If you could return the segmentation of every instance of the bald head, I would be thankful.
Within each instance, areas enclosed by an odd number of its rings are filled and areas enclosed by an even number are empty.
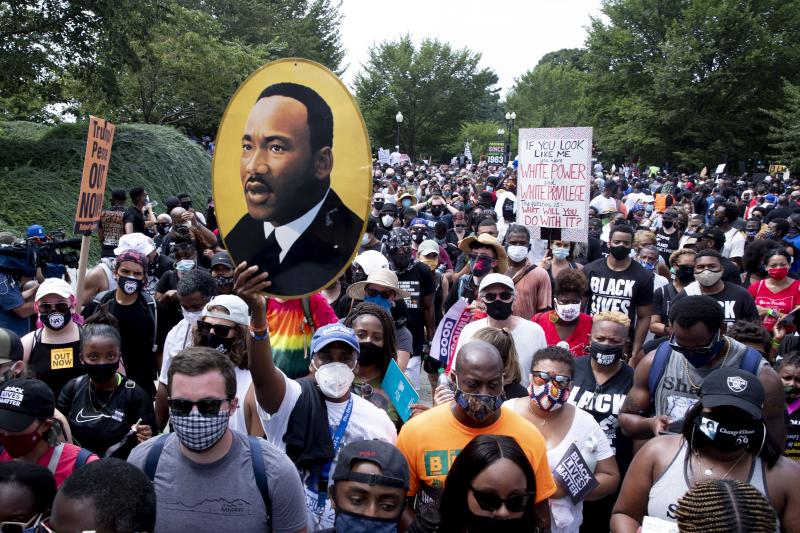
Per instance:
[[[504,366],[501,355],[496,347],[486,341],[478,340],[472,340],[462,345],[457,355],[456,371],[458,375],[465,375],[475,373],[495,375],[498,374],[502,375]]]
[[[182,207],[176,207],[169,212],[173,223],[177,225],[182,222],[182,215],[187,211]]]

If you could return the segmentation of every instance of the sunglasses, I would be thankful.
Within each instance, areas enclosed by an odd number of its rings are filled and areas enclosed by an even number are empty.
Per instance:
[[[42,515],[38,514],[33,517],[27,522],[15,522],[9,521],[0,523],[0,533],[22,533],[27,530],[29,530],[37,525],[42,526],[44,531],[49,532],[53,532],[42,520]]]
[[[498,299],[502,301],[506,302],[510,301],[513,297],[513,293],[509,291],[504,291],[499,293],[486,293],[482,295],[482,299],[486,302],[493,302]]]
[[[219,413],[222,403],[226,401],[231,401],[231,399],[221,399],[208,398],[195,401],[183,399],[169,399],[168,402],[171,414],[182,416],[188,416],[196,404],[198,411],[202,416],[207,417],[215,416]]]
[[[550,382],[555,382],[557,387],[562,388],[566,388],[571,383],[572,379],[570,376],[556,374],[551,376],[548,372],[540,371],[531,371],[531,380],[537,385],[543,385]]]
[[[456,224],[453,226],[457,229],[464,229],[468,226],[465,224]]]
[[[200,333],[207,334],[213,331],[216,334],[222,337],[229,337],[230,333],[236,328],[234,326],[230,326],[218,324],[213,324],[203,321],[197,321],[197,328]]]
[[[365,291],[366,295],[372,297],[381,297],[388,300],[395,294],[394,291],[383,291],[371,288],[366,288]]]
[[[39,311],[43,314],[48,314],[54,310],[60,313],[65,313],[69,311],[70,307],[69,303],[64,302],[60,302],[55,304],[45,303],[41,303],[38,305]]]
[[[486,492],[477,490],[470,486],[474,499],[482,510],[489,512],[494,512],[504,505],[509,512],[515,513],[524,512],[531,499],[535,497],[535,492],[530,492],[513,495],[508,498],[504,499],[492,492]]]

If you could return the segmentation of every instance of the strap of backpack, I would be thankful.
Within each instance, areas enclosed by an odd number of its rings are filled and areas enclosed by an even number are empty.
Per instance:
[[[302,297],[301,302],[303,312],[306,322],[310,326],[312,333],[316,331],[316,328],[311,308],[310,297]]]
[[[256,483],[263,499],[267,515],[268,529],[270,532],[272,530],[271,509],[271,501],[268,488],[268,483],[260,440],[258,437],[250,436],[248,437],[250,449],[251,461]]]
[[[671,354],[672,349],[668,341],[664,340],[658,347],[655,353],[648,377],[648,386],[651,399],[655,399],[655,392],[657,387],[663,376]]]
[[[143,470],[150,480],[154,482],[157,468],[160,457],[167,440],[170,434],[165,434],[158,437],[156,437],[146,456],[145,463]]]
[[[81,448],[76,458],[75,464],[75,468],[81,467],[85,465],[90,457],[91,457],[92,453],[91,451],[84,448]]]

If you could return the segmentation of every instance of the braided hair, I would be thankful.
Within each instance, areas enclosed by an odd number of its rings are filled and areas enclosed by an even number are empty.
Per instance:
[[[380,364],[381,378],[383,378],[389,365],[389,361],[396,358],[397,348],[395,325],[391,315],[383,308],[375,304],[366,302],[362,302],[355,306],[344,319],[344,325],[355,330],[354,323],[359,316],[366,315],[371,315],[377,318],[381,323],[383,331],[383,345],[384,359]]]
[[[777,520],[776,513],[764,495],[752,486],[738,480],[724,479],[716,479],[699,482],[679,499],[676,513],[678,528],[683,533],[772,533],[776,531]]]

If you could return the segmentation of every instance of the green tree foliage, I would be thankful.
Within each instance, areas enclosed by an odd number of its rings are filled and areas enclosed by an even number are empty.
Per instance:
[[[769,139],[773,142],[770,146],[773,150],[775,159],[777,163],[786,165],[791,169],[795,170],[800,169],[800,86],[786,82],[784,86],[785,98],[785,106],[780,109],[771,110],[766,113],[774,120],[770,131]]]
[[[473,162],[477,163],[481,155],[486,155],[489,142],[496,141],[501,141],[505,142],[505,136],[501,138],[497,133],[499,128],[505,128],[500,122],[492,121],[483,121],[479,122],[466,122],[461,124],[459,132],[457,136],[457,140],[448,147],[451,153],[459,153],[464,151],[465,143],[469,143],[473,159]]]
[[[455,50],[447,44],[434,39],[425,39],[417,49],[408,35],[395,42],[384,42],[371,48],[368,61],[356,76],[354,84],[357,99],[369,130],[373,146],[395,146],[395,116],[400,110],[404,117],[401,129],[401,151],[413,155],[431,154],[436,158],[440,157],[443,148],[456,140],[462,123],[493,118],[485,114],[497,112],[498,90],[493,88],[498,78],[491,69],[478,67],[481,55],[467,49]]]

